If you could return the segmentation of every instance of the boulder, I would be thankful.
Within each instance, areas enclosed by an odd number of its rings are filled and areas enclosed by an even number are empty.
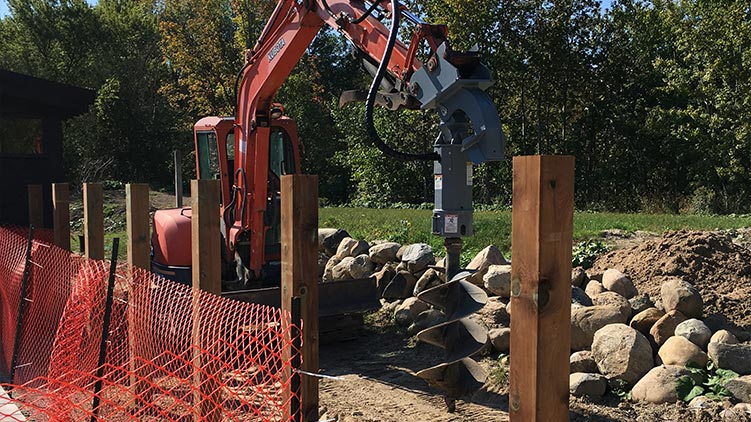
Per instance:
[[[623,315],[626,322],[631,316],[631,308],[629,303],[627,299],[621,295],[617,293],[609,291],[605,291],[594,297],[592,301],[595,305],[602,306],[610,306],[618,308]]]
[[[679,311],[675,310],[671,310],[659,319],[652,327],[649,332],[657,346],[661,346],[670,337],[674,335],[675,329],[679,324],[688,318]]]
[[[582,308],[572,309],[571,314],[571,350],[577,351],[590,349],[595,332],[610,324],[622,324],[627,321],[619,309],[611,306],[593,306]]]
[[[494,351],[500,353],[509,353],[510,336],[511,332],[510,328],[503,328],[495,328],[488,331],[488,335],[489,339]]]
[[[571,296],[572,304],[577,304],[585,307],[594,305],[592,301],[585,291],[579,287],[571,285]]]
[[[679,311],[688,318],[701,318],[703,310],[703,302],[700,294],[691,284],[683,280],[674,278],[663,282],[661,289],[661,301],[667,313],[673,310]]]
[[[343,258],[350,256],[352,256],[350,251],[358,246],[358,241],[350,237],[346,237],[341,240],[336,251],[336,256]]]
[[[582,372],[585,373],[597,373],[598,369],[597,365],[592,355],[591,351],[583,350],[585,351],[578,351],[570,355],[570,373]]]
[[[731,393],[734,399],[740,401],[740,402],[751,403],[751,375],[748,375],[728,380],[724,385],[727,390]]]
[[[716,332],[712,335],[710,339],[710,343],[717,343],[736,344],[739,342],[734,334],[727,330],[721,329]]]
[[[695,364],[701,367],[705,367],[709,357],[695,344],[684,337],[676,335],[668,338],[660,348],[658,353],[663,365],[671,365],[686,366],[691,363]]]
[[[355,257],[346,256],[341,259],[331,270],[332,278],[335,281],[353,279],[353,278],[349,271],[355,260]]]
[[[582,287],[584,283],[587,279],[586,273],[583,267],[573,267],[572,270],[572,275],[571,282],[572,286]]]
[[[424,269],[429,265],[434,263],[435,259],[433,254],[432,249],[429,245],[422,243],[417,244],[411,244],[403,251],[402,262],[406,264],[408,271],[414,274]]]
[[[716,342],[710,342],[708,346],[708,354],[717,367],[734,371],[741,375],[747,375],[751,374],[751,344],[732,344]]]
[[[333,272],[334,267],[341,262],[341,258],[335,255],[327,261],[322,279],[323,283],[324,282],[334,281]]]
[[[701,321],[695,318],[691,318],[677,325],[674,334],[678,336],[684,337],[702,349],[705,349],[709,342],[712,336],[711,330]]]
[[[600,373],[606,376],[611,380],[620,380],[632,386],[654,366],[654,362],[651,345],[645,336],[632,328],[624,324],[612,324],[604,327],[595,332],[592,345],[592,354],[597,364]]]
[[[364,240],[358,240],[356,244],[352,246],[349,250],[349,256],[356,257],[360,255],[367,255],[369,260],[369,254],[370,244]]]
[[[403,299],[412,296],[417,280],[414,275],[407,271],[398,271],[394,277],[389,282],[383,290],[382,297],[389,299]]]
[[[751,418],[751,405],[747,403],[738,403],[731,408],[727,408],[721,411],[719,415],[722,421],[727,422],[748,422]]]
[[[684,367],[673,365],[661,365],[652,369],[642,378],[636,383],[631,391],[631,396],[633,400],[652,403],[674,403],[680,400],[676,391],[676,385],[679,379],[684,376],[692,376],[691,371]]]
[[[323,228],[318,230],[319,250],[323,250],[327,255],[331,256],[335,255],[341,241],[345,238],[350,237],[347,231],[340,229]]]
[[[688,403],[688,408],[694,410],[709,410],[718,407],[718,404],[708,397],[706,396],[696,396]]]
[[[590,279],[590,281],[586,284],[585,291],[587,295],[591,298],[595,297],[606,290],[601,283],[595,280]]]
[[[429,309],[431,307],[426,303],[414,297],[406,298],[399,306],[397,306],[394,312],[394,318],[397,325],[404,327],[409,327],[415,320],[419,314]]]
[[[396,254],[401,247],[398,243],[392,242],[384,242],[371,246],[368,252],[371,261],[377,264],[385,264],[388,262],[392,262],[397,261]]]
[[[446,316],[440,311],[436,309],[429,309],[422,312],[416,317],[414,322],[408,327],[407,331],[409,335],[414,335],[423,330],[436,325],[446,322]]]
[[[653,307],[643,311],[637,314],[631,319],[630,326],[645,335],[649,335],[650,330],[655,323],[666,314],[662,311]]]
[[[485,289],[491,293],[506,298],[510,298],[511,265],[507,265],[490,265],[486,270],[486,272],[482,278]]]
[[[478,253],[470,262],[465,269],[475,271],[466,280],[478,286],[483,286],[484,276],[491,265],[504,265],[509,263],[507,261],[503,256],[500,250],[495,245],[489,245]]]
[[[423,273],[417,281],[414,288],[413,293],[416,296],[423,291],[442,283],[442,281],[437,270],[430,268],[423,272]]]
[[[629,299],[637,295],[638,292],[630,278],[620,271],[612,268],[604,271],[602,278],[602,284],[605,289],[619,294],[625,298]]]
[[[572,395],[580,397],[583,396],[596,397],[600,397],[604,395],[607,389],[607,379],[603,375],[591,373],[578,373],[571,373],[569,380],[569,390]]]
[[[396,274],[396,265],[393,263],[388,263],[382,267],[379,271],[372,275],[376,278],[376,286],[378,290],[379,294],[382,294],[385,288],[390,282]]]
[[[629,299],[629,303],[631,307],[632,313],[632,317],[639,313],[647,309],[654,307],[655,305],[649,296],[645,294],[641,294]]]
[[[484,307],[471,316],[475,320],[485,326],[491,328],[502,326],[510,326],[510,317],[507,311],[507,305],[498,297],[489,297]]]
[[[349,263],[348,272],[351,278],[355,279],[359,279],[366,278],[370,276],[373,270],[373,265],[368,255],[366,254],[362,254],[355,257],[352,261],[348,261]]]

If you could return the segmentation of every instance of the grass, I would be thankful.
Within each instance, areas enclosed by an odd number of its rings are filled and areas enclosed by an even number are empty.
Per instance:
[[[319,212],[319,227],[345,228],[355,238],[369,240],[383,239],[403,243],[423,242],[429,244],[437,251],[443,251],[442,239],[431,234],[431,210],[398,209],[335,208],[321,208]],[[576,212],[574,216],[574,240],[579,241],[600,237],[603,230],[616,229],[632,232],[639,230],[653,232],[660,234],[666,231],[683,229],[706,230],[739,228],[751,226],[751,216],[726,216],[606,213]],[[511,211],[476,211],[474,217],[475,236],[464,238],[464,252],[463,261],[466,262],[480,250],[490,244],[497,245],[508,257],[511,247]]]

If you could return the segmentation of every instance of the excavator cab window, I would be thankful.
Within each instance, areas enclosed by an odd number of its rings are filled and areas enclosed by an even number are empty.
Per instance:
[[[280,254],[281,229],[280,227],[280,197],[279,192],[281,188],[280,179],[282,175],[294,173],[295,168],[293,148],[291,139],[287,132],[280,128],[272,128],[270,135],[267,209],[265,213],[265,225],[269,227],[266,233],[266,256],[272,256]]]
[[[278,178],[286,174],[291,174],[295,172],[294,156],[290,137],[285,131],[280,128],[276,128],[271,131],[269,150],[269,169]]]
[[[227,165],[229,180],[229,186],[231,186],[235,183],[234,180],[234,171],[235,145],[235,138],[234,131],[230,131],[226,137],[226,145]]]
[[[197,132],[196,137],[198,149],[199,177],[201,179],[220,179],[220,172],[218,148],[215,131],[205,131],[203,132]]]

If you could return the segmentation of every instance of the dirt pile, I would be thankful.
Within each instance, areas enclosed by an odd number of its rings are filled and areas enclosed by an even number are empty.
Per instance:
[[[589,274],[603,273],[607,268],[615,268],[622,271],[630,277],[640,292],[649,294],[654,299],[659,298],[660,288],[664,280],[674,277],[680,278],[694,285],[700,292],[704,301],[704,314],[720,321],[726,319],[747,331],[751,329],[751,250],[734,243],[730,234],[719,232],[677,231],[667,233],[663,237],[644,241],[640,244],[607,253],[598,259]]]

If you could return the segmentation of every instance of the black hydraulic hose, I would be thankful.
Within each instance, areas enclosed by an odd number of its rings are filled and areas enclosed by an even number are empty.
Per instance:
[[[358,18],[350,22],[352,24],[358,24],[365,20],[366,18],[372,14],[372,13],[378,6],[382,0],[374,0],[372,4],[363,15],[362,15]]]
[[[393,158],[405,161],[440,161],[440,156],[436,153],[412,154],[395,150],[385,143],[380,137],[375,127],[373,117],[375,101],[378,89],[385,74],[397,37],[399,22],[401,13],[398,0],[391,0],[392,12],[392,20],[387,45],[375,76],[369,90],[366,102],[365,111],[365,123],[368,136],[378,149],[386,155]]]

